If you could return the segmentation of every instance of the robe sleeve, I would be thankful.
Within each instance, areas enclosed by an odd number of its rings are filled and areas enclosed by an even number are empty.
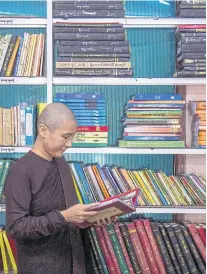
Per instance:
[[[5,188],[4,192],[6,201],[6,228],[8,232],[13,238],[18,239],[24,240],[31,239],[36,239],[47,236],[56,234],[60,229],[68,227],[68,223],[67,222],[58,210],[51,211],[43,216],[30,216],[30,206],[32,197],[31,188],[31,181],[29,176],[26,171],[18,170],[12,166],[9,173],[6,181]]]

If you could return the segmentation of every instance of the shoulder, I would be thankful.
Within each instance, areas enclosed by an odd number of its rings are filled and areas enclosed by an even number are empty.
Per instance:
[[[29,175],[30,167],[31,165],[32,167],[32,160],[28,153],[26,154],[22,157],[16,161],[13,162],[11,166],[10,171],[15,172],[21,174]]]

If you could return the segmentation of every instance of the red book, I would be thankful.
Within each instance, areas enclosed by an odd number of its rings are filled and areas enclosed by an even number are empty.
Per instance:
[[[79,126],[78,128],[78,132],[108,132],[108,126]]]
[[[115,223],[114,225],[115,231],[117,235],[120,245],[122,249],[122,250],[125,260],[126,263],[130,274],[135,274],[135,273],[132,266],[130,259],[128,255],[128,253],[125,246],[118,223]]]
[[[197,229],[202,240],[205,246],[206,246],[206,233],[204,228],[200,226],[197,226],[196,224],[196,229]]]
[[[141,220],[137,220],[134,222],[140,239],[142,247],[143,247],[145,255],[149,265],[150,269],[153,274],[159,274],[159,272],[158,267],[153,254],[148,238],[142,222]]]
[[[206,28],[206,25],[179,25],[179,28],[184,29],[201,29]]]
[[[150,223],[151,222],[147,219],[148,220],[143,220],[143,222],[145,229],[146,232],[151,246],[152,251],[158,267],[159,271],[160,274],[167,274],[162,258],[160,254],[159,247],[158,249],[157,243],[154,237]]]
[[[108,232],[105,226],[102,226],[102,229],[105,240],[110,254],[111,255],[111,259],[112,259],[115,270],[115,273],[117,274],[121,274],[121,273],[117,259],[112,245],[109,237]]]
[[[190,233],[200,253],[204,261],[206,262],[206,249],[204,244],[200,237],[199,233],[194,224],[188,224],[185,226],[187,226]]]
[[[151,272],[142,247],[139,237],[137,233],[136,228],[134,223],[129,223],[127,225],[129,232],[130,237],[136,254],[138,262],[141,268],[142,272],[142,274],[151,274]]]
[[[95,233],[96,233],[101,250],[106,264],[108,269],[109,273],[112,274],[116,273],[116,271],[112,260],[111,257],[110,253],[105,240],[101,227],[97,226],[95,226],[94,229],[95,229]]]

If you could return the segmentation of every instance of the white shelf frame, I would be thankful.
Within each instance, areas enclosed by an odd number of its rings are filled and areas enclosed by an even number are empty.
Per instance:
[[[206,214],[206,208],[204,207],[149,207],[145,206],[147,207],[137,207],[136,209],[136,213],[141,213],[139,214],[146,213],[156,213],[161,214],[159,213],[168,214]]]
[[[47,18],[40,18],[22,17],[0,17],[0,28],[46,28],[47,26]]]
[[[183,86],[190,85],[206,85],[206,79],[204,78],[112,78],[104,77],[106,78],[96,77],[53,77],[53,84],[56,85],[176,85],[185,85]]]
[[[118,18],[98,19],[99,18],[93,19],[89,18],[85,19],[81,18],[59,19],[57,18],[53,19],[53,23],[58,23],[56,22],[63,23],[111,23],[118,22],[122,24],[123,24],[124,28],[171,28],[175,28],[179,25],[189,25],[189,19],[187,18],[151,18],[131,17],[127,17],[122,19]],[[192,19],[191,20],[191,24],[206,24],[206,23],[205,19],[201,18],[194,18]]]
[[[118,154],[129,154],[134,155],[147,154],[151,154],[172,155],[205,155],[207,150],[203,149],[196,149],[186,148],[180,149],[178,148],[174,149],[162,148],[160,149],[156,148],[152,149],[146,148],[129,148],[109,147],[105,147],[103,148],[71,148],[66,150],[64,154],[75,154],[79,153],[84,154]],[[3,153],[26,153],[32,148],[30,147],[0,147],[0,154]]]
[[[47,83],[47,78],[45,77],[0,77],[0,85],[46,85]]]

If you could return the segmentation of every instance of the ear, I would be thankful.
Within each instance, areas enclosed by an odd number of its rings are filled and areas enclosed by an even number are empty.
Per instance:
[[[43,138],[45,138],[47,136],[48,132],[48,130],[49,130],[47,126],[43,124],[40,124],[38,131],[39,135]]]

